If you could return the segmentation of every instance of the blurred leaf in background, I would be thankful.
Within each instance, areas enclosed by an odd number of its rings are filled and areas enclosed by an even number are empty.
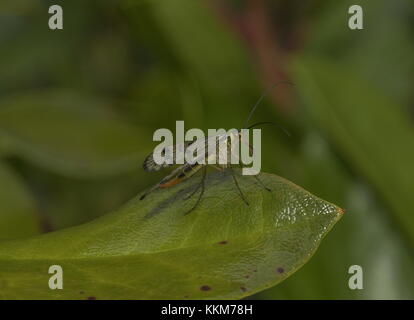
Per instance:
[[[413,77],[413,44],[405,37],[409,24],[409,7],[412,15],[412,5],[405,1],[390,2],[382,1],[368,4],[360,3],[366,12],[366,30],[355,33],[344,26],[343,14],[353,2],[341,1],[326,6],[311,21],[314,27],[305,47],[305,54],[296,57],[293,70],[294,78],[303,106],[303,115],[310,130],[303,142],[303,153],[300,157],[304,166],[304,176],[295,181],[346,208],[348,214],[336,231],[330,235],[308,267],[300,271],[283,284],[259,296],[267,298],[327,298],[405,299],[414,297],[414,277],[410,271],[414,268],[412,236],[414,217],[409,194],[413,187],[412,151],[413,147],[413,126],[410,112],[412,101],[411,92],[406,89]],[[363,265],[366,284],[363,291],[357,292],[347,289],[348,267],[353,264]],[[385,51],[381,48],[395,48]]]
[[[110,109],[97,99],[68,92],[57,92],[49,91],[23,95],[5,100],[0,107],[0,131],[9,149],[9,153],[13,153],[59,174],[74,177],[90,177],[110,175],[118,175],[122,173],[134,171],[138,162],[152,150],[150,146],[152,136],[150,132],[129,125],[110,113]],[[142,140],[138,148],[136,143]]]
[[[34,235],[40,232],[40,220],[36,208],[34,200],[17,174],[5,163],[0,160],[0,240],[24,237]]]

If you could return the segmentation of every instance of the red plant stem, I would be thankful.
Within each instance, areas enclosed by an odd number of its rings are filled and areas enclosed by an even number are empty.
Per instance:
[[[217,13],[219,18],[239,35],[246,44],[251,53],[262,83],[265,88],[271,87],[272,85],[281,81],[289,81],[290,77],[288,72],[289,58],[289,54],[278,45],[275,31],[268,13],[269,9],[268,0],[247,0],[245,11],[241,14],[236,13],[221,1],[216,0],[214,1],[209,1],[210,6]],[[291,87],[282,86],[277,89],[271,91],[270,98],[275,104],[279,111],[285,114],[290,113],[295,105]]]

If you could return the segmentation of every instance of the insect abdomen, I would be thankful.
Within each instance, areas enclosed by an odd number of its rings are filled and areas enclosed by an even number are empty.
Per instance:
[[[201,167],[202,166],[198,164],[195,164],[191,165],[186,165],[178,175],[170,179],[166,179],[165,181],[161,181],[160,185],[158,186],[161,188],[168,188],[177,184],[186,179],[187,179],[196,173]]]

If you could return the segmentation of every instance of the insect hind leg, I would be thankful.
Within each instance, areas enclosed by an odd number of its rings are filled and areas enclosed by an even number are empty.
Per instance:
[[[202,184],[202,182],[200,182],[192,192],[188,195],[183,198],[183,200],[187,200],[191,198],[194,194],[195,195],[200,188]]]
[[[146,199],[144,198],[152,192],[158,189],[160,185],[161,184],[158,184],[156,185],[150,189],[145,192],[139,199],[140,200]]]
[[[203,173],[201,182],[198,187],[196,187],[195,191],[193,191],[189,197],[186,197],[186,199],[188,199],[196,193],[199,189],[201,186],[201,191],[197,200],[194,206],[183,215],[186,215],[193,211],[200,203],[205,190],[205,183],[207,168],[205,165],[203,168]]]

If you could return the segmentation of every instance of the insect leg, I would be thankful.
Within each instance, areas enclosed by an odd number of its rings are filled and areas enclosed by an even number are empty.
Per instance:
[[[202,185],[202,180],[190,194],[183,198],[183,200],[187,200],[191,198],[200,188]]]
[[[183,200],[187,200],[191,198],[200,188],[202,184],[201,181],[196,187],[190,194],[183,198]]]
[[[224,168],[213,164],[211,164],[209,165],[219,171],[223,172],[224,170]]]
[[[266,190],[270,192],[273,191],[270,188],[266,187],[263,183],[259,178],[257,175],[252,176],[257,180],[258,184]],[[249,148],[252,153],[253,151],[253,147],[249,142],[248,144]]]
[[[202,184],[203,183],[201,183],[197,185],[196,189],[191,192],[191,194],[185,197],[184,200],[188,200],[190,198],[198,191]],[[212,164],[208,165],[210,166],[221,172],[225,173],[225,168]]]
[[[139,199],[139,200],[143,200],[146,196],[157,189],[158,189],[160,184],[158,184],[156,185],[150,189],[145,192]]]
[[[249,204],[244,195],[239,185],[235,174],[233,169],[231,165],[229,165],[229,169],[230,171],[236,186],[240,195],[240,196],[247,206],[249,206]]]
[[[252,176],[256,179],[260,186],[264,188],[266,190],[270,192],[272,191],[272,190],[264,185],[262,181],[261,181],[257,175]]]
[[[201,201],[202,197],[204,193],[205,187],[205,183],[207,168],[205,165],[203,168],[203,172],[201,184],[201,191],[199,196],[194,206],[189,210],[185,213],[185,215],[189,214],[192,211],[198,206]],[[198,191],[198,188],[197,189]]]

